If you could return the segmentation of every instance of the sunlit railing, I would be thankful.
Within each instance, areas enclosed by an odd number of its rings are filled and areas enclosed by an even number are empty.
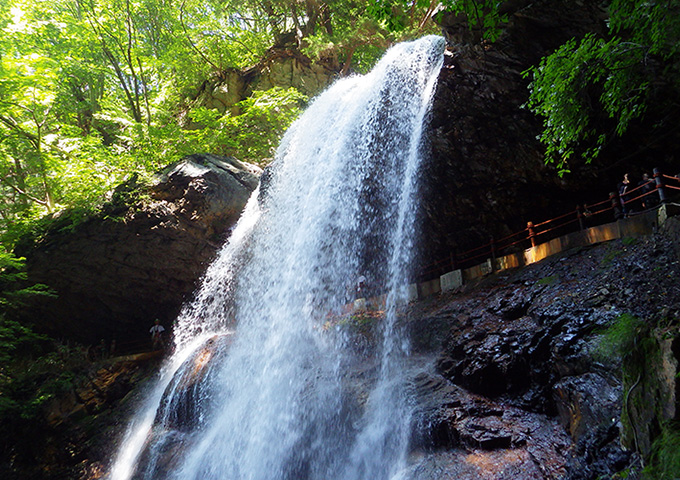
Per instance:
[[[488,242],[463,252],[450,252],[448,257],[439,259],[421,268],[417,275],[417,281],[427,281],[450,271],[468,268],[489,259],[493,261],[500,256],[525,250],[566,234],[618,220],[622,218],[641,214],[655,209],[677,196],[680,189],[680,178],[662,174],[658,169],[654,169],[654,178],[628,191],[622,196],[617,192],[610,193],[609,198],[589,205],[585,204],[577,206],[574,210],[538,223],[528,222],[526,228],[499,239],[490,238]]]

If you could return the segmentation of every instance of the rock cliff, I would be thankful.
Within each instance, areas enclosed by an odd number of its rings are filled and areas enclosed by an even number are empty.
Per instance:
[[[672,219],[659,234],[637,239],[625,239],[566,252],[525,268],[493,276],[463,290],[415,304],[403,316],[411,332],[416,352],[434,355],[433,368],[414,377],[414,387],[420,399],[414,437],[419,439],[423,458],[414,478],[499,479],[578,479],[615,478],[615,473],[640,471],[638,452],[648,460],[661,431],[678,416],[678,319],[680,315],[680,291],[674,282],[680,272],[676,233],[680,222]]]
[[[408,368],[414,400],[409,478],[420,480],[531,480],[635,478],[641,469],[640,454],[648,458],[662,426],[678,417],[678,397],[680,292],[675,280],[680,273],[677,236],[680,221],[670,220],[663,231],[647,237],[618,240],[588,247],[573,249],[530,266],[488,277],[462,289],[411,303],[400,312],[398,324],[411,337],[412,349]],[[77,389],[75,399],[58,404],[65,408],[50,410],[52,443],[79,437],[88,441],[72,446],[77,463],[68,468],[86,479],[95,479],[109,468],[110,455],[125,426],[109,412],[130,411],[131,399],[140,393],[144,377],[139,375],[139,359],[113,359],[93,368],[92,380]],[[337,320],[360,353],[358,364],[347,369],[347,379],[360,400],[376,369],[375,341],[381,320],[380,311]],[[193,410],[201,378],[210,374],[203,361],[175,379],[186,387],[174,398],[173,426],[181,432],[202,420]],[[611,349],[611,335],[628,316],[651,332],[642,351]],[[211,339],[197,356],[210,359],[220,342],[229,342],[229,337]],[[83,411],[97,416],[86,420],[107,429],[86,435],[83,431]],[[52,470],[69,471],[62,456]],[[173,450],[169,447],[163,469],[171,465]]]
[[[322,61],[314,62],[308,57],[301,53],[296,46],[285,46],[281,45],[270,49],[262,60],[248,69],[242,70],[233,69],[223,71],[211,78],[203,82],[195,96],[188,102],[192,106],[203,106],[207,108],[216,109],[222,113],[230,112],[236,114],[240,113],[236,104],[249,96],[255,91],[262,91],[277,87],[287,88],[294,87],[303,94],[312,97],[319,93],[331,83],[340,70],[337,60],[329,59]],[[189,123],[188,119],[184,118],[184,123]]]
[[[599,3],[568,0],[530,2],[519,0],[504,3],[508,21],[499,40],[492,44],[479,44],[474,32],[470,32],[464,18],[448,15],[442,15],[441,26],[448,43],[445,61],[434,97],[428,136],[428,160],[423,172],[423,263],[427,265],[449,257],[450,252],[462,252],[488,242],[491,237],[498,239],[524,229],[529,221],[540,222],[574,210],[580,204],[606,200],[626,172],[637,178],[656,167],[674,175],[676,167],[669,154],[674,150],[672,131],[665,140],[649,141],[649,124],[635,124],[628,135],[610,144],[597,161],[587,165],[574,159],[571,172],[560,179],[554,167],[545,164],[543,147],[537,139],[542,130],[541,120],[522,107],[528,99],[530,78],[523,76],[524,72],[569,39],[582,37],[587,32],[601,33],[605,31],[606,12]],[[649,111],[649,118],[654,120],[654,113]]]
[[[157,317],[168,327],[176,317],[183,302],[190,297],[198,281],[238,218],[250,194],[257,187],[260,168],[236,160],[206,154],[190,156],[158,173],[149,186],[138,185],[134,180],[120,186],[100,215],[75,222],[68,214],[53,220],[45,234],[19,246],[16,253],[25,256],[29,282],[47,284],[58,296],[42,299],[23,312],[28,321],[55,338],[75,339],[87,345],[116,339],[119,350],[148,340],[148,330]]]

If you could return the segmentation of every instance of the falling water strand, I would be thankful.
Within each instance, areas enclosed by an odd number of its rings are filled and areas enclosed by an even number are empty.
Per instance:
[[[137,416],[114,465],[112,480],[144,479],[353,480],[386,480],[394,477],[404,465],[410,419],[402,366],[409,346],[396,324],[397,306],[404,302],[412,251],[422,129],[443,56],[444,39],[432,36],[393,47],[369,74],[340,80],[319,96],[285,134],[270,170],[250,201],[230,239],[208,271],[194,301],[185,308],[175,327],[177,353],[169,360],[156,387]],[[385,319],[381,319],[376,348],[360,348],[343,309],[354,300],[354,285],[362,274],[376,293],[386,293]],[[362,367],[368,374],[355,375]]]

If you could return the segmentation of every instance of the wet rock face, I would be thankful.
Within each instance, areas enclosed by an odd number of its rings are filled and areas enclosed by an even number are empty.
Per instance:
[[[610,376],[606,378],[596,373],[589,372],[582,375],[564,377],[553,386],[553,396],[559,415],[561,423],[566,426],[568,431],[575,441],[579,441],[588,432],[598,428],[615,425],[620,417],[621,411],[622,388],[619,380]]]
[[[658,342],[658,354],[646,354],[658,364],[642,369],[656,373],[642,374],[636,386],[637,374],[622,386],[620,358],[604,356],[599,348],[600,333],[625,313],[650,322],[657,318],[680,317],[680,292],[673,279],[680,275],[676,244],[678,221],[672,218],[657,235],[576,249],[513,272],[506,272],[488,278],[457,293],[450,293],[411,308],[403,318],[417,352],[436,356],[433,369],[415,376],[412,385],[417,399],[413,430],[413,446],[423,456],[412,478],[443,478],[584,479],[607,478],[626,468],[637,468],[633,436],[643,450],[648,447],[660,422],[677,417],[676,379],[679,345],[668,338]],[[629,409],[637,428],[636,432],[621,430],[624,391],[631,391]],[[538,459],[536,464],[525,463],[527,457]],[[533,468],[540,464],[541,475]]]
[[[209,410],[208,406],[213,403],[216,393],[213,386],[220,366],[228,352],[229,347],[233,339],[231,335],[220,335],[210,339],[184,362],[168,386],[164,394],[157,414],[155,423],[160,424],[164,427],[181,431],[191,431],[209,421],[201,412]]]
[[[223,373],[220,368],[233,340],[232,334],[216,335],[209,339],[187,358],[177,371],[165,390],[155,417],[154,425],[140,455],[133,478],[167,478],[176,469],[183,450],[191,443],[197,441],[196,433],[214,420],[206,414],[218,396],[226,394],[214,388],[216,377]]]
[[[250,194],[257,186],[260,169],[233,159],[206,155],[192,155],[160,172],[147,192],[148,200],[131,206],[112,206],[103,218],[91,218],[68,229],[51,231],[41,240],[18,254],[26,257],[29,282],[46,284],[59,294],[57,298],[45,299],[32,305],[24,312],[26,319],[40,329],[58,338],[68,338],[91,344],[116,339],[119,349],[123,350],[132,342],[137,344],[150,338],[148,332],[155,318],[160,318],[167,330],[171,320],[176,317],[183,302],[189,299],[199,279],[239,216]],[[116,194],[122,195],[134,186],[122,185]]]
[[[498,41],[483,47],[472,38],[464,18],[444,15],[440,19],[443,32],[449,43],[434,96],[427,136],[429,142],[422,178],[422,220],[423,264],[428,265],[447,259],[452,252],[461,253],[489,242],[490,238],[500,239],[526,228],[528,221],[539,222],[573,211],[577,204],[606,200],[627,170],[633,171],[636,178],[653,167],[666,168],[673,172],[677,167],[663,164],[666,153],[630,156],[630,151],[638,149],[624,145],[628,137],[618,142],[592,164],[586,165],[576,158],[570,161],[571,172],[560,179],[555,168],[544,163],[544,148],[537,138],[542,133],[542,120],[522,106],[528,101],[530,79],[522,74],[569,39],[580,38],[587,32],[605,32],[605,14],[597,2],[578,2],[573,0],[519,1],[503,2],[509,21]],[[617,163],[624,156],[625,164]]]
[[[571,440],[558,422],[544,415],[527,412],[515,407],[474,394],[433,373],[423,373],[415,379],[415,388],[418,404],[415,414],[415,447],[422,450],[421,457],[410,478],[422,479],[447,478],[459,480],[512,478],[519,480],[560,478],[566,473],[567,459],[565,453],[570,448]]]

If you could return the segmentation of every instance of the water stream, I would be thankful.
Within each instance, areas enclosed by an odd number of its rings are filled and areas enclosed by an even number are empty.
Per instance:
[[[175,327],[176,353],[166,363],[157,384],[135,418],[113,466],[112,480],[144,479],[375,480],[395,478],[404,467],[410,428],[409,401],[401,366],[409,347],[395,323],[397,306],[404,302],[415,237],[415,211],[423,125],[443,56],[444,40],[432,36],[393,47],[369,74],[342,79],[318,97],[285,134],[269,173],[251,198],[233,234],[207,272],[195,301],[186,306]],[[385,315],[378,322],[375,349],[358,348],[348,319],[340,314],[354,300],[356,279],[362,275],[377,293],[386,292]],[[352,373],[363,365],[365,375]]]

